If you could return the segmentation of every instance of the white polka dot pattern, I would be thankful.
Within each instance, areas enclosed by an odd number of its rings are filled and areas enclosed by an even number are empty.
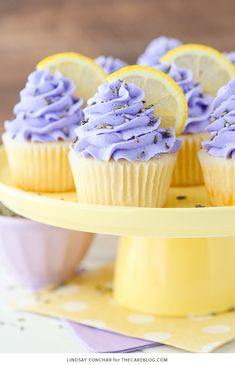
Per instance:
[[[231,331],[231,328],[229,326],[225,325],[211,325],[213,326],[208,326],[203,328],[203,331],[210,334],[221,334],[226,333]]]

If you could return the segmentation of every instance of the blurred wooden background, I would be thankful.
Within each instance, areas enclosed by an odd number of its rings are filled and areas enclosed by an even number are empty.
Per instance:
[[[56,52],[67,51],[77,51],[92,57],[102,54],[116,56],[133,63],[151,39],[162,34],[179,38],[185,42],[196,42],[208,44],[223,50],[235,50],[235,0],[144,0],[0,0],[0,119],[2,123],[7,118],[11,118],[13,106],[18,99],[18,92],[23,87],[27,74],[32,71],[36,63],[45,56]]]

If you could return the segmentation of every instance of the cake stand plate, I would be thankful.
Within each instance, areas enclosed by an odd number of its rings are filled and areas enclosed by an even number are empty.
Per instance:
[[[41,194],[25,192],[15,187],[11,177],[4,149],[0,147],[0,200],[10,209],[23,216],[43,223],[65,228],[89,232],[111,234],[122,236],[116,264],[114,284],[114,296],[122,305],[140,312],[174,316],[197,315],[225,311],[235,306],[235,207],[209,207],[205,187],[179,188],[171,188],[166,208],[136,208],[78,204],[75,193],[51,194]]]
[[[205,187],[178,188],[171,188],[166,208],[141,208],[119,207],[79,204],[75,192],[69,193],[52,194],[32,193],[23,191],[15,187],[11,177],[4,149],[0,147],[0,199],[6,206],[18,214],[39,222],[70,229],[96,233],[111,234],[123,236],[157,237],[178,238],[213,237],[235,235],[235,207],[208,207],[208,202]]]

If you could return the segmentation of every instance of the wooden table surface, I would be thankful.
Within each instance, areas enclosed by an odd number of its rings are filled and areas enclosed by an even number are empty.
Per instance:
[[[102,54],[113,55],[134,63],[137,56],[152,38],[163,34],[179,38],[185,42],[196,42],[208,44],[223,50],[230,50],[235,49],[235,0],[193,0],[79,0],[0,0],[0,122],[12,117],[12,108],[18,99],[18,92],[23,87],[27,74],[33,70],[37,62],[45,56],[56,52],[67,51],[77,51],[92,57]]]

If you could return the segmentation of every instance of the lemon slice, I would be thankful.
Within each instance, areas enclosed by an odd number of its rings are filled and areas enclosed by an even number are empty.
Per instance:
[[[224,85],[235,76],[235,66],[221,53],[217,50],[213,48],[206,46],[198,44],[186,44],[188,45],[183,45],[171,50],[162,57],[161,61],[165,63],[170,64],[174,63],[176,66],[192,70],[195,80],[201,84],[204,93],[208,95],[215,96],[220,87]]]
[[[49,68],[52,73],[56,70],[60,71],[65,77],[73,81],[76,86],[76,90],[75,95],[83,98],[85,103],[86,103],[88,99],[96,93],[98,86],[103,83],[107,82],[106,74],[102,68],[94,61],[88,57],[85,56],[78,53],[68,52],[70,53],[61,53],[49,56],[40,61],[37,66],[37,69]]]
[[[133,66],[127,66],[107,77],[108,81],[112,81],[119,79],[128,83],[132,83],[139,87],[144,91],[145,97],[146,105],[153,105],[156,117],[161,117],[161,126],[165,128],[171,127],[175,129],[176,134],[179,135],[183,129],[186,121],[188,110],[187,102],[182,91],[175,81],[174,81],[168,76],[160,71],[147,66],[142,66],[137,65]]]

